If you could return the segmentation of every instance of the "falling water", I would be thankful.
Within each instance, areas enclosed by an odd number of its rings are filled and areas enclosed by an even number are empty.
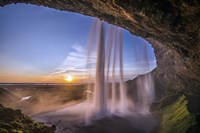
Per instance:
[[[100,115],[104,115],[106,112],[106,101],[105,84],[105,79],[104,81],[105,77],[104,71],[105,63],[105,52],[104,35],[104,26],[101,21],[100,23],[99,36],[98,45],[97,60],[96,69],[96,73],[95,90],[95,104],[96,110]]]
[[[138,91],[137,90],[138,103],[137,103],[138,105],[137,110],[141,112],[139,113],[148,113],[149,109],[150,106],[153,101],[154,97],[154,90],[153,81],[150,73],[148,73],[144,75],[138,77],[136,82]]]
[[[152,73],[148,73],[143,75],[142,75],[137,78],[136,82],[138,91],[137,90],[138,94],[137,93],[138,101],[138,108],[137,108],[141,113],[145,113],[149,111],[149,107],[153,101],[154,99],[154,87],[153,80],[151,74]],[[139,65],[143,67],[141,68],[145,68],[149,70],[150,68],[148,61],[149,61],[147,46],[146,44],[143,44],[143,60],[145,60],[145,62],[143,62]],[[139,57],[138,52],[135,56]],[[141,58],[140,59],[141,61]]]
[[[93,85],[89,82],[87,89],[87,98],[86,102],[91,104],[86,112],[86,123],[89,123],[91,117],[103,117],[107,115],[117,114],[121,115],[125,115],[135,108],[140,111],[148,112],[150,105],[154,99],[153,82],[151,75],[148,73],[137,78],[137,87],[138,91],[137,96],[137,101],[130,100],[127,93],[127,89],[125,85],[123,67],[123,42],[122,29],[118,27],[111,25],[107,35],[105,31],[104,23],[96,20],[94,24],[91,32],[90,41],[88,47],[88,64],[89,64],[90,58],[93,52],[97,49],[97,58],[95,78]],[[147,47],[144,47],[144,55],[145,61],[148,61]],[[138,64],[140,61],[140,55],[134,50]],[[148,63],[142,65],[148,65],[145,67],[149,68]],[[133,107],[133,103],[134,104],[138,105]],[[88,65],[88,70],[91,71]],[[92,74],[90,73],[91,78]]]

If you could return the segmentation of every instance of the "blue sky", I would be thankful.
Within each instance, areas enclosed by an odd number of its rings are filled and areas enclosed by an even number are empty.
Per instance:
[[[61,11],[44,7],[27,4],[14,4],[3,7],[0,7],[0,78],[0,82],[55,82],[60,81],[66,74],[71,74],[77,77],[83,76],[86,70],[85,64],[87,59],[86,54],[89,35],[94,18],[76,13]],[[130,79],[134,75],[141,74],[146,72],[145,68],[142,68],[136,61],[139,57],[140,62],[145,62],[142,54],[144,46],[147,44],[149,62],[151,70],[156,67],[156,61],[152,47],[147,42],[140,38],[132,35],[127,31],[123,29],[124,45],[124,71],[128,71]],[[139,56],[138,58],[134,57],[137,50]],[[106,28],[110,25],[106,23]],[[95,56],[94,61],[95,63]]]

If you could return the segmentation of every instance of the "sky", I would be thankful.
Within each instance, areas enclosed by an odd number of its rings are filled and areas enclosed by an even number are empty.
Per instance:
[[[90,37],[91,27],[94,22],[95,18],[75,13],[65,11],[61,11],[45,7],[28,4],[12,4],[4,7],[0,7],[0,83],[20,82],[21,83],[27,82],[52,83],[61,83],[66,82],[62,79],[69,75],[74,76],[74,82],[83,82],[87,80],[87,48]],[[153,49],[150,44],[141,38],[130,34],[128,31],[123,29],[124,64],[124,74],[126,79],[132,79],[137,75],[146,73],[156,67],[156,61]],[[143,57],[145,45],[147,49],[148,61]],[[96,61],[96,51],[94,50],[92,60],[94,64]],[[109,29],[110,25],[104,22],[106,29]],[[95,64],[90,70],[95,71]],[[148,68],[144,65],[141,65],[147,63],[149,67]]]

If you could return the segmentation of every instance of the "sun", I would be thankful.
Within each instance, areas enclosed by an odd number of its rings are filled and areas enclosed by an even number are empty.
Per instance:
[[[63,79],[68,82],[72,82],[74,78],[70,75],[68,75]]]

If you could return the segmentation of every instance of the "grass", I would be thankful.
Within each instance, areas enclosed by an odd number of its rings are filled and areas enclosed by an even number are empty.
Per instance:
[[[160,133],[185,133],[188,129],[190,127],[196,124],[195,115],[190,113],[187,108],[186,103],[187,105],[187,101],[185,97],[186,96],[182,96],[178,98],[173,104],[169,105],[162,109],[162,120],[161,124]]]

